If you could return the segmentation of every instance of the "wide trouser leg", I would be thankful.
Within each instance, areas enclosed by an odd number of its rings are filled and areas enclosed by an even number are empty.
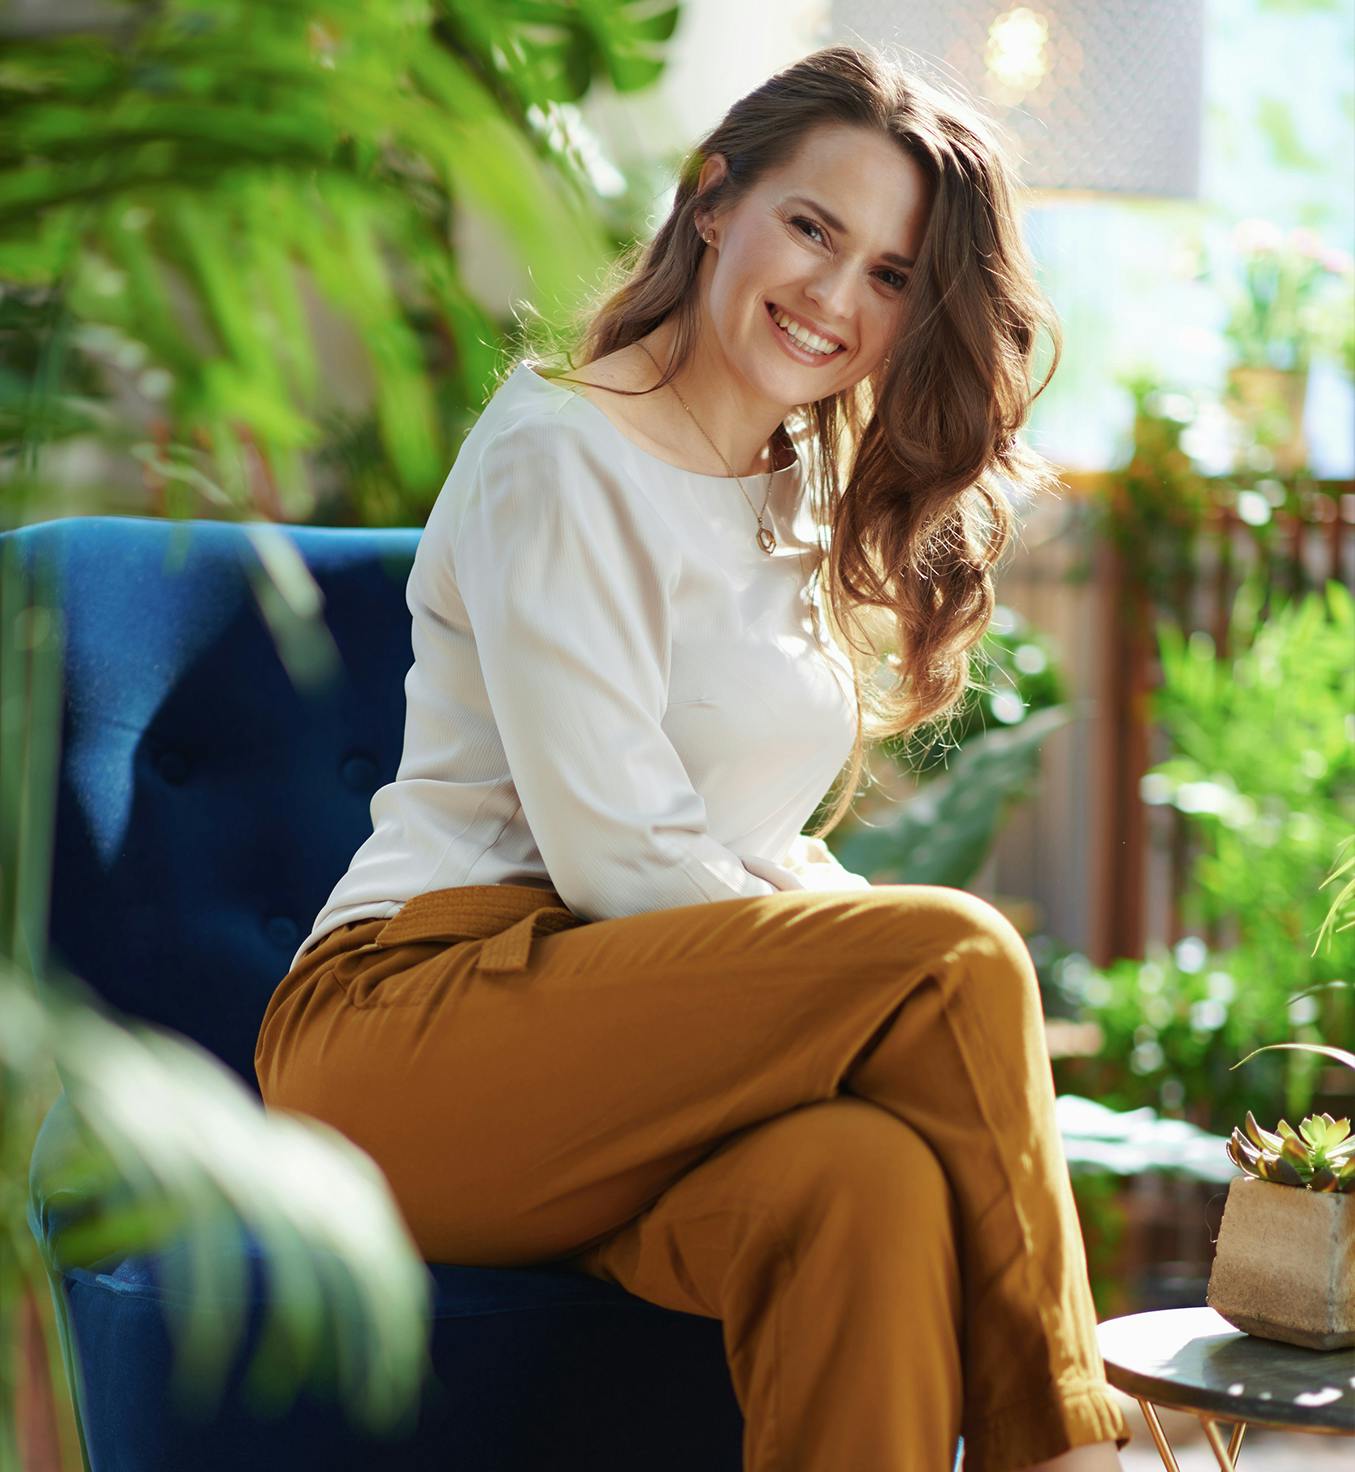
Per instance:
[[[918,1132],[873,1104],[846,1095],[791,1110],[737,1133],[670,1187],[639,1217],[570,1263],[662,1306],[720,1318],[732,1381],[745,1418],[744,1466],[762,1471],[797,1468],[951,1472],[960,1430],[963,1394],[960,1348],[962,1301],[953,1202],[942,1166]]]
[[[1126,1423],[1105,1382],[1079,1219],[1055,1113],[1055,1096],[1036,971],[1020,933],[994,910],[997,919],[970,932],[929,969],[903,1009],[847,1074],[843,1085],[911,1123],[947,1165],[962,1219],[961,1269],[965,1287],[964,1359],[968,1380],[978,1393],[970,1396],[964,1425],[966,1470],[1024,1467],[1086,1442],[1130,1439]]]
[[[647,1225],[684,1239],[683,1200],[722,1195],[731,1236],[692,1236],[704,1265],[701,1283],[673,1267],[668,1285],[736,1326],[730,1363],[749,1424],[750,1472],[838,1472],[843,1466],[897,1472],[948,1472],[954,1419],[945,1361],[959,1353],[966,1472],[1010,1472],[1079,1444],[1130,1436],[1103,1373],[1078,1221],[1055,1118],[1053,1085],[1033,964],[1020,934],[993,905],[942,886],[886,885],[863,892],[792,891],[584,924],[538,936],[520,961],[492,932],[482,911],[559,905],[558,896],[506,886],[444,891],[412,901],[387,927],[376,921],[325,941],[279,985],[261,1031],[256,1066],[267,1103],[324,1117],[368,1150],[382,1167],[422,1249],[431,1260],[509,1265],[570,1257],[647,1297],[663,1291],[662,1250],[645,1252]],[[947,1293],[939,1286],[923,1312],[928,1352],[919,1349],[908,1255],[921,1251],[941,1263],[934,1178],[881,1165],[871,1179],[895,1221],[910,1188],[933,1200],[925,1221],[894,1232],[896,1256],[880,1249],[861,1201],[864,1151],[917,1164],[919,1140],[945,1178],[960,1291],[958,1336],[945,1334]],[[795,1264],[852,1301],[877,1276],[877,1316],[811,1314],[795,1288]],[[888,1133],[854,1141],[843,1164],[826,1162],[819,1135],[834,1128],[866,1137],[874,1113]],[[767,1173],[764,1158],[807,1128],[800,1168]],[[864,1104],[854,1115],[813,1107],[850,1097]],[[881,1361],[907,1366],[892,1393]],[[775,1230],[788,1234],[778,1269],[769,1242]],[[846,1240],[833,1277],[828,1241]]]

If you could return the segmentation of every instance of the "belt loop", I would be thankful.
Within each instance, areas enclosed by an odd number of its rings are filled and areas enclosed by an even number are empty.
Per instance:
[[[537,928],[549,934],[583,922],[568,908],[544,906],[529,913],[504,930],[496,933],[485,940],[475,964],[479,970],[494,973],[514,972],[525,969],[529,956],[532,941]]]

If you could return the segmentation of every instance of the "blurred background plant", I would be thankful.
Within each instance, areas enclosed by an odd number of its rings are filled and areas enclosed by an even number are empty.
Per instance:
[[[1154,614],[1180,619],[1186,616],[1186,598],[1199,570],[1201,539],[1212,494],[1210,480],[1185,447],[1184,440],[1199,410],[1193,395],[1173,390],[1142,369],[1124,374],[1119,380],[1132,405],[1127,450],[1116,469],[1097,479],[1087,504],[1087,550],[1109,544],[1124,570],[1127,595],[1116,610],[1135,631],[1148,632]],[[1080,584],[1095,574],[1092,560],[1088,557],[1070,568],[1068,581]]]
[[[1329,943],[1336,933],[1355,928],[1355,872],[1334,895],[1329,910],[1314,945],[1314,955],[1324,942]],[[1345,856],[1324,882],[1323,887],[1334,882],[1348,872],[1355,871],[1355,851]],[[1339,851],[1343,856],[1348,847],[1355,848],[1355,835],[1351,835],[1342,844]]]
[[[8,503],[60,514],[90,511],[403,525],[421,521],[492,382],[514,328],[476,300],[458,268],[458,227],[467,208],[531,269],[534,310],[550,317],[571,307],[633,227],[623,199],[604,199],[591,185],[574,106],[600,75],[619,93],[651,84],[678,11],[618,0],[587,7],[548,2],[528,16],[511,4],[442,0],[411,6],[337,0],[323,11],[278,0],[168,0],[71,14],[61,4],[9,15],[0,89],[0,432]]]
[[[1335,1043],[1355,1037],[1355,1009],[1348,980],[1355,972],[1355,938],[1347,928],[1327,931],[1329,946],[1319,958],[1314,944],[1329,906],[1324,877],[1355,826],[1355,749],[1349,728],[1355,706],[1355,611],[1350,591],[1337,581],[1296,601],[1274,595],[1269,619],[1261,621],[1262,588],[1250,577],[1236,595],[1229,642],[1236,655],[1220,659],[1207,632],[1185,634],[1165,619],[1157,628],[1164,681],[1153,697],[1152,719],[1165,734],[1172,754],[1145,773],[1141,798],[1179,811],[1199,844],[1181,903],[1189,930],[1201,933],[1213,923],[1235,929],[1234,944],[1214,950],[1196,932],[1141,959],[1122,958],[1101,969],[1081,961],[1062,967],[1057,983],[1077,1004],[1076,1015],[1099,1025],[1105,1043],[1100,1057],[1065,1061],[1064,1081],[1116,1108],[1152,1103],[1221,1133],[1259,1099],[1280,1098],[1289,1115],[1304,1113],[1314,1096],[1319,1061],[1301,1053],[1266,1059],[1250,1077],[1231,1074],[1231,1061],[1261,1037]]]
[[[1217,288],[1228,314],[1221,330],[1236,365],[1294,370],[1305,367],[1316,354],[1327,354],[1355,375],[1355,258],[1325,241],[1315,230],[1298,225],[1286,231],[1272,221],[1250,216],[1234,225],[1228,256],[1205,261],[1198,278]]]
[[[1355,257],[1328,244],[1315,230],[1297,225],[1286,232],[1270,220],[1253,216],[1239,221],[1232,232],[1229,255],[1207,259],[1198,277],[1216,288],[1228,312],[1220,333],[1231,352],[1224,399],[1244,430],[1273,451],[1280,470],[1294,470],[1305,459],[1303,421],[1313,360],[1327,359],[1349,377],[1355,375]]]
[[[881,745],[871,768],[871,785],[831,837],[833,850],[845,865],[879,883],[927,883],[967,887],[987,859],[1001,827],[1017,805],[1027,799],[1039,772],[1041,748],[1050,734],[1077,717],[1077,707],[1070,702],[1051,642],[1013,609],[999,605],[982,645],[968,702],[942,734],[928,728]]]

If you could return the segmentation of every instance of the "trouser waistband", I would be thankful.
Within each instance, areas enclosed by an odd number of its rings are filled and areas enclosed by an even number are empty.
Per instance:
[[[471,939],[488,939],[477,961],[478,969],[495,973],[524,969],[529,958],[532,939],[538,933],[551,933],[587,923],[567,908],[555,889],[521,885],[493,884],[456,887],[426,892],[409,899],[378,933],[371,944],[383,946],[430,941],[456,942]]]

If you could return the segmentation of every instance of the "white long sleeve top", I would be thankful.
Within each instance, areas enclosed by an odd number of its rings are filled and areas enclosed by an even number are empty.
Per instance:
[[[524,360],[501,384],[466,437],[425,524],[407,583],[413,662],[407,673],[404,745],[396,776],[371,797],[372,833],[356,852],[292,961],[339,924],[394,914],[416,894],[447,887],[503,883],[554,888],[572,911],[589,921],[792,888],[869,888],[868,880],[841,867],[823,842],[800,834],[852,751],[855,711],[848,657],[829,637],[808,581],[817,550],[804,514],[805,446],[792,466],[742,480],[776,534],[771,556],[756,544],[757,519],[734,478],[697,474],[648,453],[577,389],[542,377]]]

